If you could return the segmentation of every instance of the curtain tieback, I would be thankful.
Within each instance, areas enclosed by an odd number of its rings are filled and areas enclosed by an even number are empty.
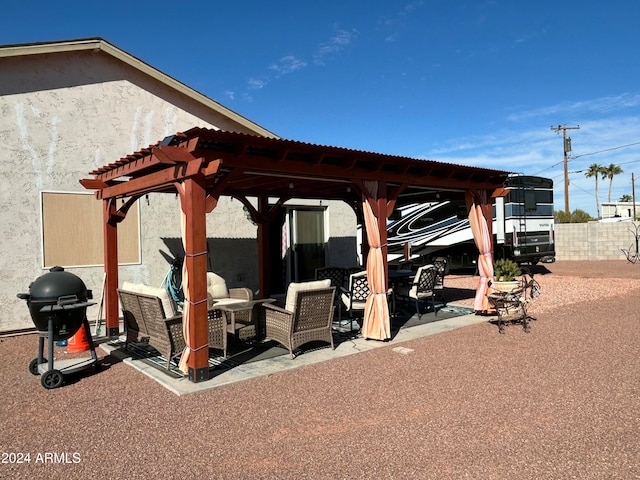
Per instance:
[[[196,348],[194,348],[188,345],[186,345],[185,349],[192,351],[192,352],[196,352],[205,348],[207,348],[209,347],[208,343]]]
[[[207,251],[203,251],[205,252],[195,253],[185,253],[185,256],[188,257],[195,257],[208,254],[207,253]]]
[[[205,298],[205,299],[198,301],[191,301],[189,298],[188,303],[191,305],[195,305],[209,301],[208,300],[208,298]]]

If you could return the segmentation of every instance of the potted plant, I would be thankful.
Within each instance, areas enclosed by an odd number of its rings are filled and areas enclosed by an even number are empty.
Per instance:
[[[520,268],[517,263],[509,259],[499,259],[494,262],[494,280],[490,286],[496,290],[503,291],[510,291],[519,286],[519,282],[517,279],[522,273]]]

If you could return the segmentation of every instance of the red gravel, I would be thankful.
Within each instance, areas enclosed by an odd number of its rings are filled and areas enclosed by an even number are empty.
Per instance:
[[[560,262],[546,266],[548,273],[535,275],[542,287],[542,295],[534,300],[531,310],[538,318],[527,335],[517,326],[511,326],[500,336],[494,324],[485,323],[404,343],[414,352],[406,355],[383,348],[180,398],[135,370],[106,356],[101,373],[82,377],[58,390],[45,390],[26,367],[38,348],[36,335],[0,339],[0,369],[2,381],[0,431],[0,478],[23,479],[137,478],[330,479],[418,478],[425,479],[640,479],[640,332],[638,321],[640,302],[640,266],[621,262]],[[477,279],[467,276],[450,276],[445,283],[459,292],[472,289]],[[10,453],[30,454],[30,463],[15,464]],[[57,454],[56,463],[44,462],[45,454]]]

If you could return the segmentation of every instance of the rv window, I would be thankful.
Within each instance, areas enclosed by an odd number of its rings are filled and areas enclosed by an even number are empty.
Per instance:
[[[532,212],[536,211],[537,207],[535,191],[533,190],[525,190],[524,195],[525,210],[528,212]]]

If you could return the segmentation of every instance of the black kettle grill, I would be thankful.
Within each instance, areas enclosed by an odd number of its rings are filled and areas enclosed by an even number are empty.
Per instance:
[[[22,293],[18,294],[19,298],[26,300],[33,322],[40,332],[48,332],[50,319],[53,323],[53,339],[57,341],[67,339],[73,336],[81,325],[86,315],[86,308],[94,303],[88,303],[87,299],[92,299],[92,292],[86,288],[85,284],[78,276],[66,271],[61,267],[52,267],[49,272],[41,276],[29,285],[29,294]]]
[[[61,386],[63,381],[63,374],[75,372],[96,364],[97,359],[86,314],[87,307],[96,303],[86,301],[92,298],[92,291],[87,289],[84,283],[78,276],[66,271],[61,267],[56,266],[30,284],[28,293],[17,293],[18,298],[26,300],[32,320],[39,331],[39,348],[38,357],[32,360],[29,365],[30,372],[35,375],[42,374],[41,382],[44,387],[49,389]],[[54,369],[54,342],[70,338],[76,334],[81,327],[85,329],[85,333],[91,352],[91,358],[79,361],[78,359],[58,360],[58,369]],[[48,339],[48,353],[50,361],[44,358],[44,339]]]

